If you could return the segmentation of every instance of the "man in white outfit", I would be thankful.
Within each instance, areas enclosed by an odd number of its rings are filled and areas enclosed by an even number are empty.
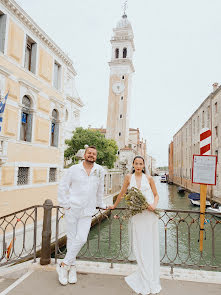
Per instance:
[[[82,246],[86,243],[91,224],[92,217],[96,211],[96,207],[106,209],[106,205],[103,203],[104,187],[104,171],[102,167],[95,163],[97,156],[97,152],[96,147],[92,146],[85,149],[84,161],[79,164],[70,167],[60,181],[58,189],[58,199],[59,205],[65,209],[65,213],[67,236],[67,252],[63,261],[56,269],[58,273],[59,282],[65,286],[68,282],[73,284],[77,282],[76,267],[76,257]]]

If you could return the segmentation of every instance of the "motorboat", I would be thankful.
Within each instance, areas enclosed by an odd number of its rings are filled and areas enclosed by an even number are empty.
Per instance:
[[[177,190],[178,193],[184,193],[185,192],[185,188],[180,186],[179,186]]]
[[[167,182],[167,178],[166,175],[161,175],[160,180],[160,182],[166,183]]]
[[[196,206],[200,206],[200,194],[198,193],[191,193],[188,195],[188,199],[189,197],[191,204],[192,202],[192,205]],[[206,207],[211,206],[211,205],[210,201],[206,200]]]
[[[221,218],[221,205],[218,205],[216,202],[215,206],[212,206],[207,208],[207,212],[209,213],[211,213],[209,212],[214,213],[214,215],[220,218]]]

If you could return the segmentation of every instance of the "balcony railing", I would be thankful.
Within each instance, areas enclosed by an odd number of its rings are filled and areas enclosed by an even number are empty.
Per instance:
[[[50,203],[45,202],[44,206],[33,206],[6,216],[0,217],[0,249],[1,253],[0,257],[0,265],[7,264],[21,260],[32,258],[35,260],[38,255],[42,257],[49,255],[48,260],[50,264],[50,253],[52,250],[56,263],[58,258],[63,258],[66,251],[66,244],[64,214],[63,209]],[[178,267],[213,270],[221,271],[221,214],[206,213],[205,218],[205,236],[203,252],[199,252],[200,212],[181,210],[161,210],[159,220],[160,247],[161,265],[171,266],[171,268]],[[131,256],[130,241],[128,234],[128,219],[125,217],[127,208],[116,208],[118,209],[106,211],[98,209],[93,219],[92,226],[87,242],[80,251],[78,258],[83,260],[104,261],[112,263],[136,263]],[[44,224],[42,224],[43,209],[44,207]],[[51,245],[51,251],[47,252],[49,248],[47,245]]]

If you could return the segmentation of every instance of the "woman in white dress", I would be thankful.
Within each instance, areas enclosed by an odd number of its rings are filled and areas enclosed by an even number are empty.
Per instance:
[[[132,250],[138,265],[137,271],[126,277],[125,280],[130,287],[138,294],[146,295],[147,294],[157,294],[161,291],[160,278],[160,265],[159,242],[158,217],[153,211],[157,206],[159,198],[153,178],[150,176],[145,174],[145,166],[144,159],[140,156],[136,156],[133,161],[133,173],[126,175],[122,189],[113,206],[110,206],[109,209],[115,209],[125,194],[128,188],[135,187],[141,190],[147,201],[150,205],[147,210],[132,217],[129,224],[129,230],[131,233],[131,242]]]

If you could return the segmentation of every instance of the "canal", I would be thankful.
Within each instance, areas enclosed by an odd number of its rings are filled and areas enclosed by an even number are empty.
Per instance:
[[[204,240],[204,247],[203,256],[200,255],[199,248],[199,215],[193,213],[200,208],[192,205],[188,198],[188,192],[181,194],[177,193],[177,186],[164,183],[160,183],[160,177],[154,177],[159,196],[159,201],[158,208],[165,209],[190,210],[192,214],[182,213],[177,214],[173,213],[165,214],[159,221],[160,247],[161,262],[168,263],[175,262],[175,264],[200,265],[221,266],[221,218],[213,217],[206,215],[205,224],[205,228],[206,240]],[[90,259],[91,257],[99,259],[100,258],[122,260],[127,259],[130,252],[128,233],[128,221],[123,218],[125,211],[119,209],[113,211],[110,217],[93,227],[90,232],[87,244],[81,249],[80,256]],[[214,235],[214,244],[212,241],[212,235]],[[124,206],[123,202],[120,206]]]

